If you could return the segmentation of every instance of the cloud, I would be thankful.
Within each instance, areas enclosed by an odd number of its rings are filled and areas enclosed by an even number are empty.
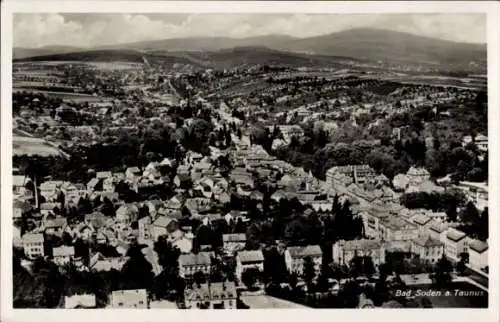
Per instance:
[[[21,47],[38,47],[52,45],[62,45],[87,47],[150,40],[173,38],[210,36],[233,37],[248,37],[272,34],[283,34],[298,37],[309,37],[359,27],[373,27],[414,33],[414,34],[464,42],[486,42],[486,20],[484,15],[472,14],[423,14],[419,15],[371,14],[247,14],[90,14],[79,13],[63,14],[53,14],[15,14],[14,19],[14,45]]]

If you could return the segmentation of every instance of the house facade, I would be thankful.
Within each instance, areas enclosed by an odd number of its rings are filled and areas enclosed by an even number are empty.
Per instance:
[[[203,308],[210,309],[237,309],[237,296],[236,287],[234,282],[225,282],[223,283],[205,283],[198,286],[194,285],[192,288],[188,288],[185,290],[184,299],[186,309],[199,309]]]
[[[44,238],[43,234],[39,233],[27,233],[22,236],[22,245],[26,256],[31,259],[34,259],[41,256],[44,256]]]
[[[301,275],[303,274],[304,260],[308,257],[310,257],[313,263],[316,274],[320,273],[322,261],[322,251],[319,245],[310,245],[308,246],[296,246],[288,247],[285,251],[285,261],[288,271]]]
[[[354,257],[371,257],[375,266],[377,267],[385,262],[385,249],[382,243],[378,240],[362,239],[359,240],[339,241],[334,244],[332,248],[333,262],[339,265],[349,265]]]
[[[241,281],[241,277],[244,271],[250,268],[255,268],[262,272],[264,268],[264,258],[263,254],[261,250],[253,250],[251,251],[241,251],[237,253],[236,258],[236,265],[235,274],[238,280]]]
[[[200,272],[206,275],[209,275],[211,271],[212,258],[213,254],[210,252],[201,252],[197,254],[190,253],[188,254],[181,254],[178,259],[179,265],[179,276],[185,278],[192,278],[195,273]]]
[[[460,261],[460,254],[466,251],[465,243],[466,239],[466,234],[451,227],[446,233],[446,237],[444,242],[445,244],[445,255],[449,258],[456,261]]]
[[[223,248],[226,253],[231,253],[244,249],[244,248],[246,244],[246,235],[244,234],[223,234]]]
[[[411,241],[411,252],[416,255],[421,259],[430,263],[436,263],[443,256],[444,252],[444,243],[439,240],[427,236],[423,236]]]
[[[469,257],[469,265],[475,269],[480,270],[484,269],[489,266],[488,261],[488,244],[484,242],[477,240],[473,240],[469,245],[468,249]]]

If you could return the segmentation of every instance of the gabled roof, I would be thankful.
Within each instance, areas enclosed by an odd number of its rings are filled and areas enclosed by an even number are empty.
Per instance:
[[[251,251],[242,251],[238,252],[237,256],[242,263],[245,262],[257,262],[264,261],[264,257],[262,251],[263,250],[253,250]]]
[[[55,257],[70,256],[74,256],[75,252],[75,250],[73,246],[60,246],[62,247],[57,247],[53,248],[53,256]]]
[[[140,169],[136,166],[132,167],[128,167],[126,170],[126,172],[132,173],[135,174],[140,174],[141,170],[140,172]]]
[[[179,265],[182,266],[195,266],[202,265],[207,266],[211,265],[211,258],[214,254],[211,252],[200,252],[197,254],[192,254],[194,253],[186,254],[181,254],[179,257]]]
[[[287,250],[293,258],[302,258],[310,256],[320,256],[322,255],[322,251],[319,245],[309,245],[307,246],[292,246],[287,248]]]
[[[54,210],[56,208],[61,208],[61,204],[59,203],[44,203],[40,204],[40,210]]]
[[[152,224],[153,226],[162,227],[167,227],[170,223],[175,222],[177,222],[173,219],[165,216],[159,216]]]
[[[359,239],[361,240],[357,240],[339,241],[340,245],[344,244],[342,245],[345,250],[351,251],[360,250],[379,249],[381,248],[381,244],[379,241],[366,239]]]
[[[22,238],[23,242],[27,243],[42,242],[44,241],[44,237],[42,233],[27,233],[22,236]]]
[[[45,228],[61,228],[67,225],[67,221],[66,218],[60,217],[58,218],[47,220],[45,224],[44,225]]]
[[[246,235],[243,233],[239,234],[223,234],[223,241],[226,242],[246,242]]]
[[[425,247],[442,246],[443,246],[443,243],[440,241],[429,237],[425,237],[425,236],[414,240],[413,242],[417,245]]]

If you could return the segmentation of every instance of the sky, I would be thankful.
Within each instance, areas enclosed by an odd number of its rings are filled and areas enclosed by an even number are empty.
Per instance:
[[[279,34],[297,37],[308,37],[331,33],[354,28],[366,27],[407,32],[418,35],[460,42],[479,43],[486,43],[486,16],[482,14],[172,14],[72,13],[42,13],[33,14],[19,13],[14,15],[13,28],[13,42],[16,47],[36,48],[46,46],[57,45],[81,47],[91,47],[124,43],[172,38],[201,37],[228,37],[241,38],[274,34]]]

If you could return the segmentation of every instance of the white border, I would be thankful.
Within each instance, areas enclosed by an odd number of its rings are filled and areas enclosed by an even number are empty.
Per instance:
[[[136,1],[3,1],[1,10],[2,36],[1,77],[2,81],[1,94],[1,185],[2,210],[1,223],[1,272],[0,321],[75,321],[116,319],[122,322],[159,319],[166,319],[171,321],[190,320],[201,320],[218,321],[225,319],[254,321],[258,319],[269,320],[303,321],[310,319],[358,319],[367,320],[380,319],[384,321],[404,321],[443,320],[451,318],[453,322],[468,321],[499,321],[499,249],[498,244],[500,235],[497,229],[491,229],[500,227],[500,221],[497,215],[500,209],[498,189],[500,185],[500,171],[493,160],[499,160],[500,150],[495,148],[499,138],[498,124],[500,125],[499,112],[500,68],[499,61],[500,39],[499,26],[497,22],[500,5],[494,1],[447,2],[420,2],[414,1],[386,2],[328,2],[308,1],[298,2],[282,1],[278,2],[238,1]],[[87,311],[33,310],[12,310],[12,250],[11,211],[12,189],[11,165],[12,145],[11,100],[12,12],[128,12],[141,13],[150,12],[189,13],[367,13],[488,13],[488,69],[490,164],[490,231],[489,250],[490,262],[489,309],[441,309],[421,310],[417,309],[393,310],[315,310],[301,309],[279,310],[275,309],[259,310],[246,310],[244,315],[237,311],[206,311],[200,312],[177,310],[158,311],[154,310],[91,310]]]

